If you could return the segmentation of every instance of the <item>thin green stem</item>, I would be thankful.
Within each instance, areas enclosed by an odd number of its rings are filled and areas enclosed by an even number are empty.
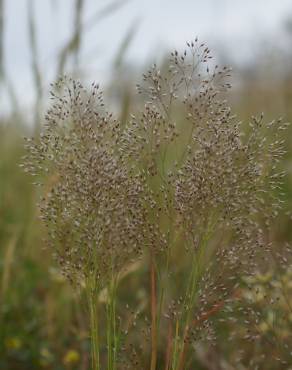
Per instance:
[[[186,293],[183,306],[185,309],[182,316],[182,321],[184,321],[182,338],[180,340],[180,350],[176,353],[175,364],[174,369],[183,370],[185,360],[186,352],[186,341],[190,325],[191,317],[192,310],[195,304],[199,284],[199,280],[202,274],[202,266],[204,257],[206,250],[207,244],[211,237],[215,226],[217,221],[212,222],[213,217],[211,217],[205,232],[200,243],[199,248],[197,254],[194,255],[191,272],[189,279]]]
[[[158,305],[157,322],[157,334],[159,337],[160,323],[161,317],[164,300],[165,293],[166,287],[165,279],[161,275],[160,283],[161,287],[160,292]],[[171,251],[171,246],[169,245],[170,241],[171,235],[169,235],[168,240],[168,247],[166,259],[166,265],[165,272],[166,278],[168,278],[169,272],[169,267]]]
[[[151,253],[150,270],[150,274],[151,296],[151,320],[152,318],[151,325],[151,359],[150,370],[154,370],[156,369],[157,357],[157,314],[156,293],[156,276],[155,269],[153,252]]]
[[[108,290],[108,299],[106,307],[107,317],[107,337],[108,359],[108,370],[116,370],[117,364],[117,358],[118,342],[119,340],[117,331],[116,314],[116,295],[117,283],[115,278],[113,277],[109,285]]]
[[[99,329],[98,325],[97,304],[97,294],[96,289],[94,289],[89,283],[88,290],[88,302],[90,314],[90,323],[91,345],[91,349],[92,369],[95,370],[100,370],[99,341]]]
[[[175,333],[174,343],[174,347],[172,359],[172,370],[175,370],[177,367],[178,358],[179,350],[179,346],[180,342],[179,333],[180,326],[179,325],[179,321],[177,318],[176,322]]]

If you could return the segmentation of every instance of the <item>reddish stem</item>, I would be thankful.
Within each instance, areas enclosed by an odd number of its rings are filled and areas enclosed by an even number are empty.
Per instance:
[[[183,370],[187,349],[187,338],[190,327],[194,326],[200,323],[205,321],[210,317],[215,314],[222,309],[224,305],[224,301],[219,301],[221,302],[216,303],[211,309],[206,312],[202,313],[202,314],[199,318],[192,321],[190,326],[186,326],[185,328],[183,340],[183,347],[180,356],[179,361],[179,365],[178,370]]]
[[[165,359],[165,370],[169,370],[170,363],[170,359],[172,350],[172,342],[173,338],[172,331],[172,326],[170,321],[169,326],[168,334],[167,345],[167,349]]]

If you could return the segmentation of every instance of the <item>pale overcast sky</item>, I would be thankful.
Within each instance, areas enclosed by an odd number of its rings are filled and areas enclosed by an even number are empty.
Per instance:
[[[292,15],[292,0],[131,0],[117,12],[85,32],[81,59],[82,69],[95,80],[103,80],[114,55],[118,49],[121,41],[129,28],[135,21],[139,20],[139,26],[136,31],[136,36],[128,51],[127,58],[129,62],[134,63],[146,64],[155,55],[163,52],[168,49],[183,47],[185,41],[197,36],[213,45],[219,43],[232,53],[234,57],[243,60],[251,57],[254,49],[260,40],[268,40],[276,43],[285,19]],[[28,0],[4,0],[4,16],[5,64],[7,73],[15,87],[18,95],[26,103],[32,95],[32,78],[30,70],[31,57],[28,39],[27,14]],[[34,0],[35,13],[37,21],[38,43],[41,66],[43,75],[48,83],[54,76],[55,61],[58,53],[70,35],[73,14],[72,10],[75,0]],[[97,11],[110,2],[109,0],[85,0],[84,25],[88,22]]]

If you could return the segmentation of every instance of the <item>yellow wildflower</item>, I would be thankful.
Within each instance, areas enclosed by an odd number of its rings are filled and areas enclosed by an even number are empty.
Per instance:
[[[75,350],[68,350],[66,354],[64,355],[63,359],[63,363],[66,365],[70,365],[75,364],[80,360],[80,356],[79,353]]]
[[[6,348],[12,350],[16,350],[20,349],[22,345],[22,341],[17,337],[9,337],[11,338],[7,338],[5,341]]]

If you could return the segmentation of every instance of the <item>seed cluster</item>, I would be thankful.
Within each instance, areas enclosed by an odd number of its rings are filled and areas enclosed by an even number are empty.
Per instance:
[[[132,171],[118,154],[115,146],[119,133],[119,124],[107,113],[102,111],[102,95],[96,85],[92,85],[92,91],[88,92],[77,82],[67,79],[61,79],[54,87],[62,97],[57,96],[57,92],[52,93],[55,103],[47,115],[47,123],[39,141],[29,141],[30,156],[27,167],[34,173],[40,172],[47,175],[45,193],[41,203],[41,216],[48,228],[50,242],[55,252],[63,271],[70,280],[83,279],[90,275],[104,283],[113,272],[120,271],[132,259],[141,255],[145,239],[147,221],[143,205],[143,178]]]

